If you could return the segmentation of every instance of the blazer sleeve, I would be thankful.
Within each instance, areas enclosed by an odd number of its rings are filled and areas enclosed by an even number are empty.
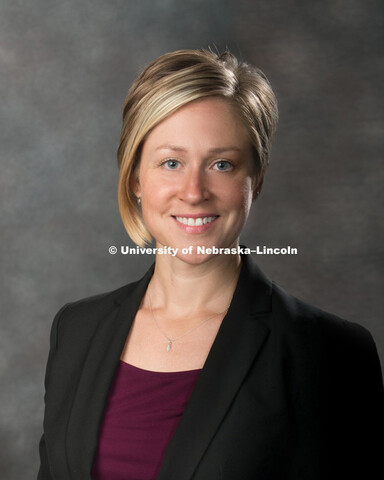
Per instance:
[[[45,387],[45,393],[49,385],[51,373],[51,369],[52,357],[54,356],[57,349],[58,335],[59,323],[63,313],[69,304],[65,304],[58,312],[55,316],[53,322],[51,329],[50,338],[50,346],[44,381]],[[51,473],[49,458],[47,451],[44,432],[39,442],[40,465],[37,480],[53,480],[53,477]],[[45,425],[45,418],[44,423]]]
[[[307,354],[308,366],[300,380],[301,386],[295,406],[294,428],[295,434],[288,448],[287,461],[289,465],[287,479],[330,480],[338,480],[342,479],[355,480],[367,479],[371,480],[384,478],[383,469],[384,465],[382,448],[384,431],[384,395],[381,369],[375,343],[370,332],[358,324],[344,321],[328,322],[326,317],[320,322],[323,337],[319,341],[320,349],[316,352],[316,344],[310,340],[308,347],[312,350]],[[316,335],[320,334],[317,329],[313,329]]]
[[[53,478],[50,472],[46,449],[45,442],[44,434],[43,434],[40,441],[39,445],[40,461],[40,466],[37,478],[37,480],[53,480]]]
[[[351,465],[355,476],[362,478],[384,478],[384,463],[383,456],[384,434],[384,393],[381,367],[375,343],[370,333],[365,329],[361,328],[363,332],[363,339],[360,351],[354,357],[351,362],[353,367],[351,373],[355,375],[354,389],[351,394],[356,397],[350,400],[355,409],[351,411],[350,421],[353,427],[353,431],[357,433],[353,447],[350,452]]]
[[[343,366],[340,370],[334,367],[337,374],[333,376],[333,386],[328,399],[330,405],[335,406],[332,419],[333,433],[330,441],[332,446],[331,465],[338,465],[331,470],[338,473],[338,478],[360,479],[364,478],[369,479],[384,478],[384,466],[382,449],[384,430],[384,396],[382,374],[378,355],[375,343],[369,331],[357,324],[351,324],[343,337],[339,339],[341,345],[338,349],[339,358],[331,357],[333,362]],[[338,392],[338,400],[333,399],[332,392]]]

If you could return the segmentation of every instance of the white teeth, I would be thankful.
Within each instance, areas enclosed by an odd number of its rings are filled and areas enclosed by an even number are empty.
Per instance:
[[[200,226],[211,222],[217,218],[216,216],[212,217],[200,217],[195,219],[190,217],[177,217],[179,216],[175,217],[177,221],[185,225],[192,226]]]

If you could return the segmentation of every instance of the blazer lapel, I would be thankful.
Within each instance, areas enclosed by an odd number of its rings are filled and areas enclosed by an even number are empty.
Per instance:
[[[169,445],[157,480],[168,480],[173,477],[182,480],[190,480],[198,464],[231,404],[253,362],[257,361],[257,356],[269,333],[268,320],[271,310],[271,282],[258,268],[251,258],[242,256],[243,264],[239,280],[229,311],[224,319],[181,420]]]
[[[98,440],[98,432],[109,390],[130,328],[153,272],[153,265],[143,279],[136,284],[130,294],[126,292],[117,299],[115,307],[108,315],[100,319],[89,349],[81,374],[68,423],[66,445],[68,463],[73,479],[80,480],[89,479]]]

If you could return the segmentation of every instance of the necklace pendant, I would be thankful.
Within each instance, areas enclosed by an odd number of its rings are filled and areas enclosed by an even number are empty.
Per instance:
[[[172,341],[169,341],[169,342],[166,349],[168,353],[169,351],[170,353],[170,351],[172,347]]]

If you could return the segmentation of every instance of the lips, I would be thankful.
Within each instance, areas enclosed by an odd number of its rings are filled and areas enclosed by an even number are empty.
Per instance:
[[[175,216],[174,218],[181,224],[194,227],[195,226],[200,226],[205,225],[211,223],[219,217],[217,216],[203,216],[195,217],[187,216],[189,217],[181,216]]]
[[[182,230],[188,234],[197,235],[202,234],[206,232],[212,228],[219,216],[212,213],[199,213],[197,214],[186,214],[176,215],[172,216],[177,226]]]

